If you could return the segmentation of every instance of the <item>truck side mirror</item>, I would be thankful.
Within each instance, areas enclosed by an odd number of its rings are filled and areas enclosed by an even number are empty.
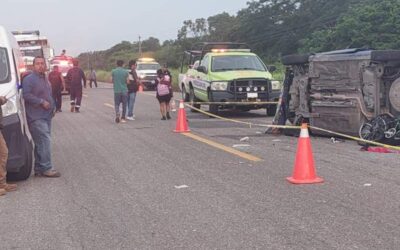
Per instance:
[[[205,66],[198,66],[197,69],[197,71],[202,73],[207,74],[207,70]]]
[[[277,70],[276,66],[272,65],[268,66],[267,66],[270,73],[271,71],[271,73]]]

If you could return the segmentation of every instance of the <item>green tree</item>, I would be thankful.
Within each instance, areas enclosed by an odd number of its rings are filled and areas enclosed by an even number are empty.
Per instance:
[[[302,46],[301,51],[309,51],[316,52],[335,49],[351,48],[368,47],[378,49],[400,49],[400,1],[396,0],[386,0],[378,1],[368,0],[348,10],[339,20],[336,26],[332,28],[328,28],[314,32],[307,38],[302,41]]]

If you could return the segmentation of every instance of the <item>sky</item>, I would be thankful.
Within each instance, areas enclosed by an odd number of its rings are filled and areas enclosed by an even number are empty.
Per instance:
[[[224,12],[235,14],[241,9],[246,8],[248,0],[140,0],[17,0],[0,0],[0,25],[10,31],[39,30],[43,36],[47,37],[56,54],[59,54],[62,49],[66,49],[69,55],[76,56],[83,52],[107,49],[122,41],[138,41],[139,34],[144,39],[152,36],[161,40],[176,39],[178,30],[183,26],[183,21],[189,19],[204,18]]]

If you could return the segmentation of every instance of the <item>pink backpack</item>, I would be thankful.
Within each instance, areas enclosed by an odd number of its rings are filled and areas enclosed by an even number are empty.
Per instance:
[[[169,76],[164,76],[160,81],[157,86],[157,92],[159,96],[164,96],[170,94],[169,85],[170,80]]]

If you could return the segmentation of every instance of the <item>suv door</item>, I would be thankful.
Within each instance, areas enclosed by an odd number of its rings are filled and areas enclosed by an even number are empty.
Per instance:
[[[210,62],[210,55],[205,55],[200,64],[200,67],[204,68],[206,73],[198,71],[195,75],[194,85],[196,97],[204,101],[207,101],[207,90],[210,84],[208,80],[208,74]]]

